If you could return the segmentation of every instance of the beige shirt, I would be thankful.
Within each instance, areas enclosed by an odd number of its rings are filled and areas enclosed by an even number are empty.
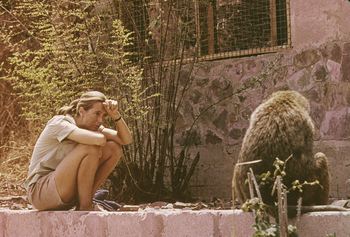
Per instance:
[[[28,176],[24,184],[25,188],[28,190],[29,186],[37,182],[39,178],[46,175],[55,170],[58,165],[63,159],[77,144],[76,142],[66,139],[71,132],[77,128],[75,121],[73,117],[69,115],[56,115],[50,120],[49,120],[44,129],[40,135],[35,145],[31,159],[29,169]]]

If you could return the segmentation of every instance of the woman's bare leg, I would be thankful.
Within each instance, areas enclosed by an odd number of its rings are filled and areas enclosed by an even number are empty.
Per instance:
[[[92,191],[93,190],[92,194],[94,194],[101,185],[105,182],[108,177],[113,171],[120,159],[122,155],[122,149],[121,145],[111,141],[110,141],[106,143],[106,144],[102,149],[102,156],[100,159],[99,166],[96,173],[93,187]]]
[[[120,145],[110,141],[103,147],[79,144],[63,159],[54,172],[57,190],[63,202],[69,203],[78,197],[79,199],[79,203],[78,210],[90,210],[92,207],[92,196],[96,191],[105,181],[109,175],[114,169],[122,155],[122,149]]]
[[[67,202],[68,203],[75,199],[78,195],[79,201],[79,210],[88,210],[92,208],[92,190],[94,185],[94,181],[99,162],[102,155],[102,148],[98,146],[94,146],[88,145],[78,144],[62,161],[57,167],[54,172],[56,185],[58,192],[63,202]]]
[[[77,183],[78,196],[79,200],[79,205],[76,210],[89,210],[93,209],[92,206],[92,200],[93,196],[92,191],[94,183],[94,178],[96,174],[97,168],[98,170],[99,157],[94,156],[93,158],[88,156],[83,159],[80,165],[78,170]]]

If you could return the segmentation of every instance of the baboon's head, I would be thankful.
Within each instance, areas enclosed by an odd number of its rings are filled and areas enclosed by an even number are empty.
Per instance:
[[[310,113],[310,106],[309,102],[303,95],[296,91],[288,90],[284,91],[278,91],[274,93],[269,97],[272,98],[283,101],[293,101],[303,108],[309,113]]]

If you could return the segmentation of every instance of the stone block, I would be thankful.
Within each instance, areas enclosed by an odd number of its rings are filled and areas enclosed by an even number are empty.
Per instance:
[[[233,82],[234,85],[236,85],[236,82],[240,82],[239,81],[242,77],[244,74],[244,64],[237,62],[231,63],[233,62],[228,62],[230,63],[226,63],[222,69],[216,72],[220,73],[224,78],[225,78]]]
[[[253,236],[254,231],[252,226],[254,222],[254,218],[252,214],[253,213],[246,213],[240,210],[235,210],[233,213],[233,233],[232,237],[240,237]]]
[[[350,212],[314,212],[316,213],[311,213],[301,216],[300,220],[297,224],[297,230],[298,236],[316,237],[325,236],[348,237],[350,236],[350,230],[349,226],[350,220]]]
[[[343,55],[350,55],[350,43],[348,42],[346,43],[344,43],[343,46]]]
[[[341,64],[336,62],[332,60],[327,60],[326,67],[327,65],[327,69],[330,75],[331,80],[334,81],[339,82],[341,79]]]
[[[287,77],[287,82],[289,89],[298,91],[300,92],[305,91],[309,91],[313,86],[313,82],[311,79],[311,74],[310,70],[306,69],[303,69],[298,71],[293,74],[288,78]]]
[[[232,128],[229,133],[229,137],[230,137],[235,140],[243,140],[243,137],[245,134],[246,129]]]
[[[213,122],[213,123],[217,129],[220,129],[225,131],[226,129],[227,131],[227,119],[228,113],[225,109],[218,115],[220,116],[216,117],[214,121]]]
[[[187,237],[197,236],[206,237],[210,237],[214,236],[214,215],[208,211],[193,212],[191,211],[175,211],[177,212],[172,211],[163,216],[164,229],[163,230],[162,236],[171,237],[176,237],[180,236]]]
[[[322,55],[325,58],[327,58],[335,62],[340,63],[342,56],[342,50],[340,46],[337,43],[333,42],[329,42],[331,43],[327,43],[322,47],[320,48]]]
[[[201,91],[196,89],[195,90],[194,89],[190,95],[189,94],[189,99],[193,104],[197,104],[199,103],[202,96],[203,96]]]
[[[209,64],[204,62],[202,63],[200,63],[196,64],[196,65],[193,70],[192,75],[196,75],[197,77],[202,79],[206,79],[206,81],[210,80],[208,78],[209,72],[210,74],[210,69],[211,69]],[[202,85],[201,83],[200,85]]]
[[[164,237],[190,237],[194,236],[209,237],[243,237],[252,236],[254,232],[253,226],[254,220],[252,213],[245,213],[240,210],[205,210],[195,211],[174,209],[164,210],[148,209],[136,212],[110,212],[106,213],[94,212],[82,212],[62,211],[50,212],[20,211],[0,210],[0,226],[2,231],[0,236],[8,237],[15,236],[65,236],[84,237],[97,236],[101,237],[114,236],[133,236],[151,237],[155,236]],[[315,212],[302,215],[299,221],[290,219],[289,223],[297,225],[297,231],[300,236],[316,237],[334,234],[338,237],[350,236],[350,228],[347,227],[350,220],[350,212]]]
[[[81,236],[85,236],[89,237],[94,235],[89,234],[87,225],[83,221],[85,215],[91,214],[94,212],[80,211],[55,211],[39,212],[35,211],[33,212],[37,217],[40,222],[42,236],[49,236],[58,237],[65,236],[70,237]],[[99,226],[101,221],[102,222],[104,221],[101,217],[96,224],[95,222],[93,227]]]
[[[230,80],[226,79],[223,77],[216,77],[218,76],[214,77],[211,80],[210,86],[208,91],[212,97],[213,96],[215,98],[221,98],[232,95],[232,94],[234,90],[233,86],[231,84]]]
[[[216,231],[215,236],[232,236],[233,230],[233,220],[232,213],[235,211],[233,210],[224,210],[226,211],[221,211],[216,213],[215,218]]]
[[[6,221],[5,225],[4,236],[9,237],[20,237],[18,236],[35,237],[40,236],[42,235],[41,226],[41,222],[37,215],[36,216],[37,212],[32,212],[12,211],[9,210],[5,212],[6,217]]]
[[[94,237],[99,236],[101,237],[108,236],[108,227],[106,219],[107,219],[108,213],[94,212],[90,213],[88,213],[84,215],[80,216],[79,220],[82,222],[85,227],[84,230],[84,236],[89,237]]]
[[[341,140],[350,137],[350,128],[349,126],[350,122],[350,118],[348,115],[350,111],[350,107],[342,107],[337,110],[329,111],[327,111],[323,120],[320,128],[321,138],[324,139]]]
[[[195,75],[195,79],[194,80],[197,86],[204,86],[208,84],[209,80],[209,78],[207,77],[198,77],[198,75]]]
[[[319,61],[321,57],[320,56],[317,50],[312,49],[308,49],[296,55],[295,56],[293,62],[294,66],[300,69],[308,67],[314,64],[318,61]]]
[[[208,144],[220,144],[222,143],[222,139],[210,130],[207,130],[207,132],[205,136],[205,143]]]
[[[252,75],[254,75],[258,73],[262,70],[263,66],[261,60],[260,58],[260,60],[256,60],[248,59],[249,60],[245,61],[244,65],[245,69],[246,72]]]
[[[5,237],[6,218],[6,214],[5,212],[1,212],[0,210],[0,237]]]
[[[163,225],[162,223],[162,219],[154,213],[142,212],[118,212],[108,216],[107,220],[108,226],[108,231],[107,236],[113,236],[134,237],[138,236],[141,237],[145,237],[160,236]]]
[[[323,63],[317,63],[313,68],[312,73],[312,77],[314,81],[319,82],[323,82],[328,80],[329,79],[329,75],[327,70]]]
[[[342,77],[343,75],[342,81],[350,82],[350,53],[346,54],[344,54],[342,60],[341,67]]]
[[[229,237],[242,237],[251,236],[253,235],[253,231],[252,224],[254,220],[252,213],[245,213],[240,210],[228,210],[224,211],[220,211],[218,214],[218,233],[216,233],[216,236],[224,237],[228,236]]]

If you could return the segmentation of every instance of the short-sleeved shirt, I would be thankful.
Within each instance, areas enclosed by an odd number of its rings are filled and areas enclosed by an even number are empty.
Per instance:
[[[28,190],[29,186],[37,182],[39,178],[46,175],[55,170],[58,165],[63,159],[77,144],[77,143],[71,140],[66,139],[69,134],[77,128],[77,126],[73,117],[69,115],[57,115],[49,120],[44,129],[40,135],[35,145],[31,159],[29,169],[28,176],[24,184],[25,188]]]

